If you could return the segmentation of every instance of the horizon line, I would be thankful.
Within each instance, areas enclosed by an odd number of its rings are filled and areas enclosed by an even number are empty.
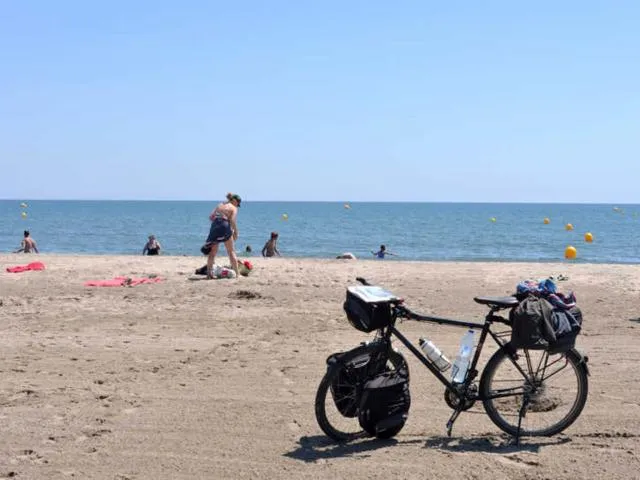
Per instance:
[[[352,204],[385,203],[426,204],[529,204],[551,205],[553,204],[576,205],[640,205],[640,203],[589,201],[482,201],[475,200],[469,201],[445,200],[333,200],[273,200],[257,199],[255,200],[243,200],[243,202],[254,203],[343,203]],[[39,198],[35,199],[13,198],[0,198],[0,201],[5,201],[26,202],[30,201],[39,202],[57,201],[66,202],[214,202],[222,200],[208,199],[130,199],[124,198],[118,199],[110,198],[106,199],[92,198]]]

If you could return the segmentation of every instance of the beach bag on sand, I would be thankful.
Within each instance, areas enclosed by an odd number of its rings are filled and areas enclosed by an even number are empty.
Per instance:
[[[358,418],[360,425],[366,432],[379,438],[390,438],[397,434],[403,427],[407,419],[411,401],[410,397],[408,373],[401,370],[394,370],[381,373],[367,382],[364,387],[358,413]]]

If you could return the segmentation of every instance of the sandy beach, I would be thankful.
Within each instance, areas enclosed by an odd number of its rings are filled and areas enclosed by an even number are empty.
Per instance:
[[[445,263],[251,258],[256,267],[250,277],[233,280],[189,281],[189,277],[203,262],[201,257],[6,255],[0,257],[0,478],[35,479],[132,479],[312,478],[565,479],[587,478],[620,479],[640,478],[640,368],[640,266],[514,263]],[[409,306],[422,313],[480,321],[486,308],[473,302],[473,296],[510,294],[519,280],[561,274],[569,276],[559,287],[575,291],[586,321],[577,348],[589,356],[590,390],[586,408],[575,424],[556,438],[526,439],[514,447],[477,405],[459,418],[449,439],[444,426],[451,412],[442,399],[443,387],[410,356],[412,404],[408,422],[398,437],[389,441],[365,440],[345,446],[331,443],[317,425],[314,414],[314,396],[329,354],[353,347],[370,336],[352,329],[341,310],[345,289],[358,276],[366,277],[404,297]],[[454,352],[463,331],[405,321],[400,329],[413,341],[426,334],[448,353]],[[132,287],[88,288],[83,282],[120,276],[136,277],[156,275],[166,279],[162,283]],[[48,268],[41,272],[7,273],[4,268],[39,260]]]

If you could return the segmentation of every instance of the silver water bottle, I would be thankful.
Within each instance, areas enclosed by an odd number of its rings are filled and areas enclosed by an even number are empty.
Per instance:
[[[424,338],[419,338],[419,344],[426,357],[442,372],[445,371],[451,367],[451,363],[441,351],[429,340]]]

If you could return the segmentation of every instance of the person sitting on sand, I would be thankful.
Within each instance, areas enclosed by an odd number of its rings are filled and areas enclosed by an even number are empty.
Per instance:
[[[356,258],[356,257],[353,253],[349,252],[345,252],[340,255],[336,256],[336,259],[346,259],[355,260]]]
[[[148,242],[144,246],[142,254],[151,256],[160,254],[161,246],[154,235],[150,235],[148,238]]]
[[[232,268],[236,274],[236,278],[238,278],[238,260],[234,248],[234,242],[238,240],[237,213],[242,201],[240,196],[229,192],[226,197],[227,201],[219,204],[210,215],[211,225],[209,234],[205,243],[201,249],[202,253],[208,255],[207,262],[207,274],[209,278],[214,278],[213,273],[213,267],[220,243],[224,243]]]
[[[281,255],[277,248],[277,242],[279,234],[276,232],[271,232],[270,238],[265,244],[262,250],[262,256],[265,257],[281,256]]]
[[[381,244],[379,252],[370,251],[376,258],[380,259],[384,259],[386,255],[389,255],[394,256],[395,254],[390,252],[386,250],[386,246]]]
[[[30,237],[30,233],[27,229],[24,232],[24,238],[22,239],[20,248],[13,253],[33,253],[31,252],[39,253],[36,243],[34,239]]]

